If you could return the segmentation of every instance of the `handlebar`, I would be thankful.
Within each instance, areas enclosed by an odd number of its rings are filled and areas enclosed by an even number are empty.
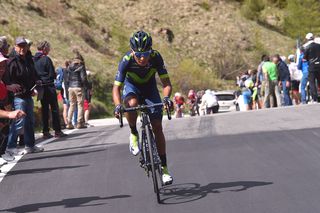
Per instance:
[[[152,108],[156,107],[160,107],[160,106],[162,107],[166,104],[160,103],[156,103],[158,104],[146,105],[140,105],[136,107],[126,108],[122,109],[120,113],[119,119],[120,125],[120,127],[123,127],[123,113],[127,112],[142,111]],[[168,119],[169,120],[171,120],[172,119],[169,106],[168,106],[166,107],[165,107]]]

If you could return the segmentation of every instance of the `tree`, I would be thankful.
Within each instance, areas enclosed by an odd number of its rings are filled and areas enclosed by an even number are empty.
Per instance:
[[[318,0],[288,0],[284,22],[284,26],[283,27],[286,33],[295,38],[299,37],[303,37],[307,32],[319,33],[320,25],[320,18],[319,14],[320,10],[320,4]]]

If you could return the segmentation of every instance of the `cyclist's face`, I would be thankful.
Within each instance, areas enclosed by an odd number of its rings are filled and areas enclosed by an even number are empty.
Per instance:
[[[137,57],[134,53],[134,58],[138,65],[141,66],[146,66],[148,64],[150,57],[150,56],[145,57],[143,56],[139,58],[140,57]]]

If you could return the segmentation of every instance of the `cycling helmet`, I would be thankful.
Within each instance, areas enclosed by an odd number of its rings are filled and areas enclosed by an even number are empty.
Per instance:
[[[135,32],[130,39],[130,46],[133,51],[138,52],[145,52],[151,50],[152,44],[152,38],[149,33],[147,33],[143,31],[137,31],[139,32]]]
[[[182,96],[181,93],[177,92],[176,92],[174,96],[174,97],[178,97]]]

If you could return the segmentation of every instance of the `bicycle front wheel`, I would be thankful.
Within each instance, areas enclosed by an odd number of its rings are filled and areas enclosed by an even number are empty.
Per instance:
[[[157,202],[160,203],[161,203],[159,189],[158,181],[157,177],[156,168],[158,167],[156,167],[154,159],[155,153],[153,153],[153,146],[156,145],[152,143],[154,143],[152,133],[150,128],[147,128],[146,131],[148,147],[149,147],[148,151],[149,153],[151,168],[152,179],[153,181],[154,191],[156,194],[157,198]]]

